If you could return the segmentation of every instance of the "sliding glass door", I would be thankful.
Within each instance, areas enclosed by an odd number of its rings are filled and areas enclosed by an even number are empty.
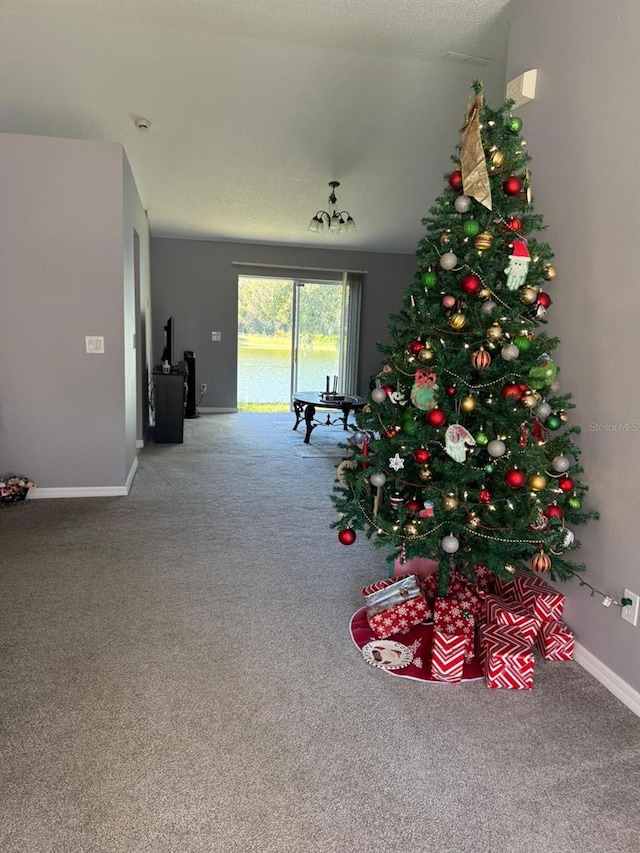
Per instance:
[[[356,383],[360,305],[360,283],[352,281],[347,273],[339,279],[323,280],[297,278],[281,279],[241,275],[238,279],[238,409],[289,410],[292,395],[299,391],[326,391],[328,377],[329,390],[341,393],[357,393]]]

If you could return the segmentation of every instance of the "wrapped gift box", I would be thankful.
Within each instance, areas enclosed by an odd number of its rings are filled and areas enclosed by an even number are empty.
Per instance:
[[[434,680],[457,684],[462,680],[467,642],[465,637],[450,634],[434,629],[432,645],[431,676]]]
[[[490,688],[517,689],[531,689],[533,685],[534,659],[531,647],[516,628],[493,624],[482,628],[480,634],[481,663],[486,685]]]
[[[513,578],[506,580],[496,577],[494,581],[494,589],[495,595],[507,601],[517,601],[515,584]]]
[[[567,625],[560,621],[543,621],[539,632],[536,638],[536,646],[546,660],[557,661],[563,661],[572,660],[575,646],[575,638],[573,633]]]
[[[367,610],[367,620],[372,631],[379,640],[400,632],[430,618],[432,614],[429,605],[421,591],[417,588],[416,577],[408,574],[405,578],[387,578],[376,582],[364,588],[363,593]],[[379,601],[380,593],[405,580],[407,589],[412,586],[418,594],[412,593],[406,597],[395,596],[396,600],[387,607]]]
[[[436,598],[433,611],[433,619],[434,629],[446,634],[461,636],[465,638],[465,662],[471,661],[475,655],[475,619],[473,613],[464,601],[451,598]]]
[[[517,600],[533,612],[543,621],[561,621],[563,613],[565,596],[541,578],[536,576],[522,573],[514,580]]]
[[[487,595],[485,600],[486,612],[486,621],[489,625],[495,623],[503,626],[514,627],[520,631],[524,639],[532,646],[538,633],[541,621],[538,616],[517,602],[506,601],[494,595]]]

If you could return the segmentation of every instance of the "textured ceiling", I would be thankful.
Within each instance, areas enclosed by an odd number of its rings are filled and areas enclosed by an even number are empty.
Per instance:
[[[120,142],[125,146],[154,235],[413,253],[423,229],[420,221],[439,192],[455,146],[472,79],[483,78],[487,97],[494,104],[503,100],[509,0],[239,0],[4,0],[0,34],[0,131]],[[315,235],[305,229],[312,214],[327,206],[328,180],[339,180],[338,207],[349,211],[358,223],[355,234]],[[491,61],[456,63],[442,59],[450,51]],[[152,122],[148,132],[137,131],[133,121],[141,115]]]

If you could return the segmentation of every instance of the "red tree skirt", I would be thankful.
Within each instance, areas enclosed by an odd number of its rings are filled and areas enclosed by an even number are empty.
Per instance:
[[[390,638],[410,647],[414,653],[412,663],[402,669],[394,670],[382,669],[389,674],[400,677],[440,684],[444,683],[433,679],[430,674],[431,649],[433,625],[429,623],[415,626]],[[369,626],[366,617],[366,608],[363,607],[355,613],[350,622],[350,632],[354,643],[360,649],[376,638]],[[463,681],[470,681],[483,679],[479,664],[475,658],[471,662],[464,665],[463,676]]]

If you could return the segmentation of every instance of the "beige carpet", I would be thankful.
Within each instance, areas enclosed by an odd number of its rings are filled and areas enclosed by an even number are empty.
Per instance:
[[[308,444],[304,442],[306,431],[306,425],[303,420],[294,431],[295,418],[292,414],[289,420],[277,419],[273,424],[287,441],[290,448],[301,458],[327,458],[338,460],[348,455],[348,450],[340,447],[340,444],[347,444],[353,433],[352,431],[345,431],[341,425],[327,425],[323,423],[313,429]]]
[[[479,681],[455,687],[401,680],[366,665],[349,637],[348,626],[364,585],[387,573],[383,555],[362,537],[345,549],[328,526],[335,516],[330,501],[335,459],[299,457],[273,424],[273,414],[209,415],[185,422],[185,444],[145,447],[129,498],[33,501],[24,507],[0,512],[0,850],[4,853],[430,853],[626,853],[639,849],[637,822],[640,804],[640,720],[575,663],[537,665],[532,692],[490,691]]]

